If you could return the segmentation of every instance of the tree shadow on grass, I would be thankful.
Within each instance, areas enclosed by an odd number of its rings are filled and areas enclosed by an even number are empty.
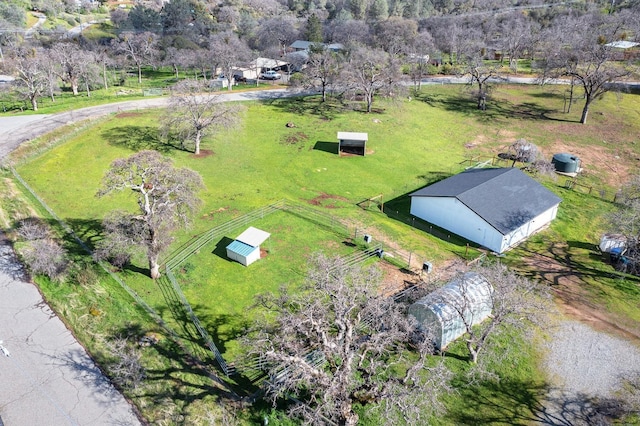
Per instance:
[[[127,148],[135,152],[143,150],[154,150],[166,154],[174,150],[181,150],[179,144],[166,142],[162,138],[157,127],[147,126],[142,126],[128,125],[113,128],[102,132],[101,136],[106,139],[110,145]]]
[[[245,332],[250,323],[241,315],[229,314],[210,315],[203,304],[189,303],[190,308],[186,307],[170,282],[166,277],[161,277],[157,282],[163,294],[166,304],[166,309],[160,309],[159,312],[163,318],[165,314],[170,315],[179,326],[180,330],[179,334],[188,344],[191,352],[195,354],[200,360],[206,360],[218,370],[219,366],[213,354],[200,333],[198,327],[203,327],[228,365],[233,362],[226,355],[228,342],[238,340]],[[238,368],[238,374],[232,378],[239,385],[238,392],[254,392],[253,379],[243,376],[243,370]],[[192,317],[191,313],[196,317],[199,324],[197,327]]]
[[[190,404],[214,395],[237,401],[237,396],[222,379],[212,374],[207,365],[203,364],[201,359],[197,359],[186,353],[182,347],[161,331],[149,330],[161,336],[160,340],[150,345],[148,350],[155,351],[163,358],[171,361],[170,365],[155,365],[151,368],[145,368],[145,380],[151,382],[164,382],[161,386],[152,385],[150,389],[163,389],[152,394],[149,390],[144,396],[149,397],[158,404],[166,404],[167,400],[183,402],[186,408]],[[134,342],[139,342],[149,333],[138,324],[128,324],[115,332],[114,335],[125,336]]]
[[[503,380],[497,381],[485,381],[473,386],[461,386],[460,392],[465,405],[448,410],[447,416],[455,424],[498,424],[521,425],[538,424],[559,426],[608,424],[607,420],[617,419],[624,415],[620,402],[612,399],[600,400],[581,393],[573,394],[547,385],[515,380]]]
[[[512,118],[526,120],[542,120],[568,122],[577,122],[574,120],[567,120],[553,117],[552,114],[558,113],[557,110],[532,102],[525,102],[517,104],[501,99],[491,98],[487,100],[487,108],[483,111],[478,109],[477,104],[477,100],[470,93],[447,96],[436,94],[420,94],[415,98],[435,108],[439,108],[449,111],[463,114],[473,116],[478,120],[483,122],[488,121],[499,123],[508,118]]]
[[[288,98],[278,98],[265,101],[268,104],[288,113],[292,113],[298,115],[312,115],[317,116],[327,121],[335,119],[339,114],[345,112],[348,108],[339,97],[327,96],[327,101],[323,102],[320,95],[312,95],[310,96],[303,96]]]

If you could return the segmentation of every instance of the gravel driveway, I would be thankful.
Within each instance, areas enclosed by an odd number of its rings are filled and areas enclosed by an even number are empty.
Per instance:
[[[539,411],[537,424],[554,425],[606,425],[612,423],[608,415],[617,405],[610,400],[620,388],[622,380],[640,372],[640,348],[625,340],[594,330],[588,326],[577,321],[565,320],[560,322],[551,335],[545,362],[549,378],[554,386],[549,393],[543,407]]]

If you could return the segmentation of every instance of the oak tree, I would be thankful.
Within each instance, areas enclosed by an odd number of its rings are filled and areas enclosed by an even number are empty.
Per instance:
[[[169,101],[169,106],[163,119],[163,132],[169,136],[176,136],[180,139],[183,150],[188,142],[193,142],[195,155],[200,154],[200,146],[203,137],[233,127],[239,122],[242,106],[234,103],[221,102],[219,93],[210,91],[203,83],[191,80],[184,80],[173,87],[172,95]]]
[[[170,159],[163,157],[158,151],[139,151],[130,157],[113,161],[103,180],[101,188],[96,195],[102,197],[116,191],[130,190],[136,199],[139,211],[135,214],[122,213],[121,224],[124,226],[112,228],[113,232],[120,233],[119,237],[124,239],[131,245],[142,247],[146,252],[151,278],[155,279],[160,276],[159,256],[169,245],[172,240],[171,233],[181,226],[187,226],[190,222],[190,217],[199,207],[198,191],[204,186],[199,174],[187,168],[175,168]]]
[[[290,407],[290,415],[302,419],[309,424],[329,424],[356,425],[360,416],[354,411],[354,404],[359,403],[381,412],[388,424],[420,424],[426,420],[421,416],[437,413],[443,408],[439,398],[448,388],[450,373],[439,362],[427,363],[433,351],[431,340],[425,335],[417,333],[415,321],[405,313],[406,307],[380,295],[378,289],[380,275],[377,269],[345,264],[342,260],[318,254],[310,259],[311,268],[303,285],[293,293],[282,287],[278,295],[268,294],[259,296],[257,305],[266,314],[245,341],[250,352],[264,361],[270,374],[265,389],[267,398],[273,402],[288,398],[293,402]]]

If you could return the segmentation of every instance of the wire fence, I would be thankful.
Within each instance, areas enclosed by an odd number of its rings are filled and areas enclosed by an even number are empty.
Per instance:
[[[179,342],[181,338],[168,325],[156,311],[149,305],[130,287],[116,274],[111,271],[110,265],[104,262],[97,262],[100,267],[119,284],[121,288],[127,292],[154,320],[160,326],[169,334],[174,341]],[[78,237],[70,226],[63,221],[27,183],[13,167],[9,167],[12,174],[29,193],[47,212],[59,225],[68,235],[70,235],[87,254],[92,255],[93,251]],[[190,355],[194,355],[192,352]]]
[[[167,279],[170,283],[174,298],[179,301],[188,317],[224,374],[230,376],[236,373],[236,367],[232,364],[227,363],[210,335],[200,321],[185,296],[172,270],[180,265],[206,245],[214,240],[221,238],[238,228],[246,226],[275,212],[282,211],[295,215],[333,232],[342,237],[350,237],[351,233],[348,226],[335,217],[307,206],[302,205],[285,200],[281,200],[238,217],[213,228],[195,237],[170,255],[164,262]],[[97,264],[116,281],[122,289],[126,291],[171,337],[175,341],[179,343],[182,339],[162,318],[159,314],[116,274],[112,272],[108,264],[103,261]],[[13,167],[9,166],[13,175],[29,193],[61,227],[69,235],[91,256],[92,251],[75,233],[26,182]],[[380,242],[366,247],[362,250],[344,256],[343,260],[347,265],[352,266],[365,261],[373,256],[383,257],[384,249]],[[265,365],[258,360],[247,360],[245,367],[263,370]],[[190,351],[183,345],[179,345],[194,358],[200,359],[194,351]],[[392,249],[387,249],[389,253],[393,253]],[[398,252],[395,256],[402,256]]]

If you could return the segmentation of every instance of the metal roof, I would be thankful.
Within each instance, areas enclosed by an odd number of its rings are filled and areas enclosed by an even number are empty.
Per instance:
[[[257,247],[270,237],[270,233],[261,230],[254,227],[250,227],[239,235],[236,239],[236,241],[239,241],[253,247]]]
[[[354,140],[367,141],[368,139],[368,133],[348,132],[337,132],[337,138],[340,140]]]
[[[605,44],[605,46],[610,47],[625,49],[632,48],[640,45],[640,43],[623,40],[619,40],[621,41],[616,41]]]
[[[416,191],[409,196],[414,197],[455,197],[497,230],[504,235],[508,234],[562,201],[559,197],[531,178],[517,168],[491,168],[487,169],[471,169]]]
[[[230,251],[239,255],[246,257],[250,255],[254,251],[259,249],[256,247],[249,245],[237,240],[236,239],[225,248]]]

